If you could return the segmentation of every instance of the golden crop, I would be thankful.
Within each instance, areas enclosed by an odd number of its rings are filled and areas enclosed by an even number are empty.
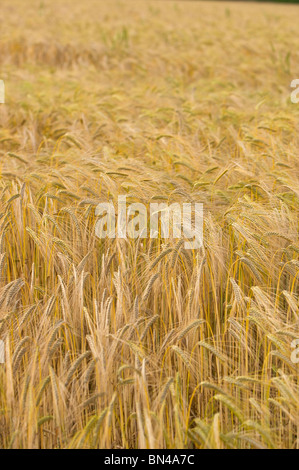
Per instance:
[[[299,72],[298,6],[218,2],[113,1],[1,0],[0,77],[5,83],[6,104],[0,104],[0,338],[5,344],[5,363],[0,365],[0,447],[11,448],[298,448],[299,406],[298,364],[291,360],[293,341],[299,338],[298,305],[299,260],[298,224],[299,216],[298,154],[299,104],[290,103],[290,84]],[[200,250],[185,250],[180,240],[146,239],[98,239],[95,235],[95,208],[99,202],[115,201],[121,193],[131,202],[202,202],[204,206],[204,247]]]

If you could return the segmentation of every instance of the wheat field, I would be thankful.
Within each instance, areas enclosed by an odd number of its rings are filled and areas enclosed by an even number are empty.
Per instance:
[[[122,1],[1,1],[0,77],[5,83],[6,103],[0,105],[0,337],[5,347],[5,362],[0,365],[0,447],[17,449],[92,448],[117,449],[299,448],[299,365],[291,360],[293,341],[299,338],[298,284],[299,280],[299,198],[298,133],[299,106],[290,102],[290,84],[299,69],[298,6],[222,2]],[[98,239],[95,234],[97,203],[117,200],[118,195],[126,195],[129,202],[201,202],[204,206],[204,236],[201,250],[186,250],[180,239]]]

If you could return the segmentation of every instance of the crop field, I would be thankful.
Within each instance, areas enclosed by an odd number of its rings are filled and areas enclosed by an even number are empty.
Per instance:
[[[291,81],[299,75],[299,47],[298,24],[299,6],[225,2],[119,1],[2,0],[0,8],[0,79],[5,83],[5,103],[0,105],[0,355],[0,448],[120,449],[299,448],[299,306],[298,302],[299,270],[299,104],[291,103]],[[117,208],[118,195],[126,195],[128,203],[203,203],[203,245],[198,249],[186,249],[183,238],[163,238],[160,230],[156,238],[99,238],[96,234],[97,204],[112,201]]]

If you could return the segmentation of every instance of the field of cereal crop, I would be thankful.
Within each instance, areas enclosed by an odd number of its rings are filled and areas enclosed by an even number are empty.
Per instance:
[[[298,222],[299,218],[299,104],[290,102],[291,80],[298,78],[299,50],[298,23],[299,6],[224,2],[120,1],[3,1],[0,8],[0,79],[5,83],[5,104],[0,104],[0,355],[0,448],[102,448],[106,449],[298,448],[299,408],[298,362],[299,314],[298,302],[299,264]],[[95,233],[97,204],[117,201],[119,195],[126,195],[128,203],[204,203],[203,246],[199,249],[186,249],[182,239],[150,238],[98,238]]]

